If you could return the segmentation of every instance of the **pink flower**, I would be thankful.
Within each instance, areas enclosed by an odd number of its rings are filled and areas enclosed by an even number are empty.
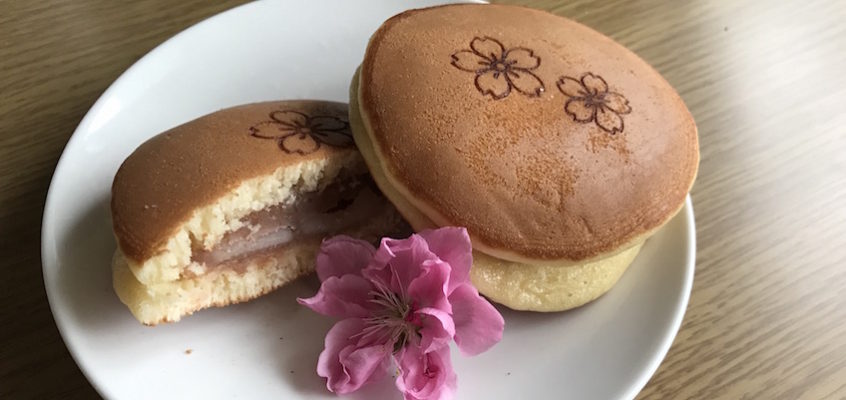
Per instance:
[[[449,398],[454,391],[456,379],[449,358],[449,344],[453,339],[463,354],[474,355],[485,351],[501,339],[504,326],[502,317],[491,304],[481,297],[469,281],[472,253],[469,236],[464,228],[442,228],[423,232],[402,240],[384,238],[377,251],[366,241],[340,236],[325,240],[317,257],[316,270],[322,284],[317,294],[311,298],[297,300],[302,304],[321,314],[341,318],[327,333],[324,350],[319,357],[317,371],[319,376],[327,378],[327,389],[337,393],[348,393],[385,374],[392,357],[401,371],[396,384],[408,399],[432,399]]]

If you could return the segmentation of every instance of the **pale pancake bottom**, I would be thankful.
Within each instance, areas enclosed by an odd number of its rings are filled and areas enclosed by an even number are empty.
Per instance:
[[[557,266],[551,265],[528,265],[498,259],[480,252],[474,252],[474,263],[471,272],[471,280],[480,292],[490,299],[513,309],[546,312],[561,311],[578,307],[596,299],[611,289],[634,259],[640,250],[642,243],[607,258],[578,265]]]
[[[500,259],[475,250],[473,265],[471,269],[471,281],[483,295],[496,302],[516,310],[547,312],[568,310],[588,303],[610,290],[638,254],[643,242],[628,249],[603,258],[580,264],[552,265],[525,264]],[[376,152],[366,123],[362,118],[359,105],[358,86],[359,71],[355,72],[350,89],[350,124],[356,143],[366,162],[373,178],[385,196],[389,199],[416,231],[438,227],[399,192],[391,183]]]
[[[314,260],[320,244],[319,239],[308,243],[293,243],[286,245],[284,251],[278,253],[244,261],[245,265],[239,266],[240,271],[229,268],[224,268],[193,278],[146,285],[142,284],[130,270],[124,257],[119,251],[115,253],[112,264],[113,280],[114,289],[120,299],[137,319],[145,325],[155,325],[159,323],[180,321],[181,317],[208,307],[218,307],[250,300],[270,292],[313,270]]]

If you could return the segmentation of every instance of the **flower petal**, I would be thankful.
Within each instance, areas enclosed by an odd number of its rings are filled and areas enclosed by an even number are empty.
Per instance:
[[[461,227],[444,227],[439,229],[422,231],[418,234],[428,243],[429,250],[443,261],[449,264],[451,268],[447,293],[451,293],[457,285],[469,282],[470,269],[473,261],[472,254],[472,245],[468,234],[465,228]]]
[[[461,50],[451,55],[451,64],[459,69],[470,72],[477,72],[488,69],[490,66],[491,61],[470,50]]]
[[[526,69],[531,70],[537,68],[540,64],[540,58],[534,55],[533,51],[529,49],[521,47],[517,47],[508,50],[505,55],[505,59],[510,63],[512,68]]]
[[[606,107],[618,114],[627,114],[631,112],[631,108],[628,103],[628,100],[623,96],[617,93],[609,92],[603,98]]]
[[[497,40],[486,36],[482,38],[476,37],[471,42],[471,49],[480,56],[485,58],[491,62],[498,60],[503,56],[504,49],[503,45]]]
[[[420,275],[416,277],[409,283],[407,291],[410,300],[415,308],[433,307],[444,311],[448,313],[452,311],[447,292],[450,273],[450,264],[434,258],[421,262],[422,271]]]
[[[340,277],[332,276],[323,281],[317,294],[310,298],[297,298],[298,302],[314,311],[327,316],[344,318],[357,317],[367,317],[372,314],[373,304],[369,302],[373,288],[369,281],[357,275],[348,274]]]
[[[305,114],[297,111],[287,110],[281,110],[279,111],[275,111],[270,114],[270,118],[274,121],[278,123],[292,127],[302,127],[308,125],[308,116]]]
[[[453,320],[449,313],[439,309],[433,308],[421,308],[414,313],[421,319],[422,327],[419,331],[421,337],[420,342],[420,346],[423,352],[429,352],[448,345],[455,335],[455,328]]]
[[[278,146],[283,150],[289,153],[309,154],[315,151],[319,148],[319,144],[310,135],[302,134],[292,134],[281,139]]]
[[[417,235],[412,235],[406,239],[399,239],[383,238],[379,248],[377,249],[371,262],[362,272],[364,276],[372,281],[384,284],[386,288],[398,294],[406,295],[412,281],[423,273],[423,263],[428,260],[437,260],[437,256],[430,252],[425,241]]]
[[[606,107],[600,106],[597,111],[596,116],[596,121],[597,125],[607,132],[614,134],[618,132],[622,132],[624,128],[624,123],[622,117],[613,111]]]
[[[582,85],[588,90],[588,92],[595,95],[600,93],[604,93],[608,91],[608,87],[606,83],[603,78],[599,76],[592,73],[587,73],[582,76],[581,81]]]
[[[391,349],[383,345],[377,345],[365,347],[359,347],[353,337],[365,327],[364,321],[357,318],[351,318],[337,322],[326,335],[325,346],[318,359],[317,371],[318,375],[327,379],[327,389],[336,393],[349,393],[356,390],[366,383],[378,378],[386,372],[388,356]]]
[[[458,287],[449,297],[453,311],[452,315],[455,326],[455,341],[463,355],[475,355],[485,351],[501,340],[504,328],[504,320],[500,313],[486,300],[479,295],[477,290],[471,284],[465,284]]]
[[[323,241],[319,252],[316,258],[316,271],[320,280],[323,281],[332,276],[339,277],[348,274],[361,275],[362,271],[368,264],[374,256],[375,250],[373,246],[366,241],[357,239],[347,236],[339,235]]]
[[[395,256],[388,242],[393,239],[387,238],[383,238],[380,243],[379,247],[375,251],[371,260],[368,264],[362,271],[362,275],[369,280],[375,285],[388,290],[393,279],[391,270],[388,266]]]
[[[457,377],[452,367],[450,356],[450,348],[446,346],[432,352],[424,353],[416,346],[406,346],[397,356],[397,362],[400,372],[396,379],[396,386],[403,394],[405,400],[419,400],[426,399],[441,400],[452,399],[457,387]]]
[[[390,346],[378,345],[357,348],[350,346],[343,349],[339,354],[340,363],[344,366],[344,370],[349,377],[348,383],[344,385],[343,390],[337,390],[336,393],[348,393],[356,390],[365,384],[383,377],[387,371],[390,350]]]
[[[567,96],[572,97],[583,97],[587,95],[586,90],[580,81],[574,78],[570,77],[563,77],[558,80],[557,85],[560,91]]]
[[[587,107],[585,100],[578,98],[570,98],[565,104],[565,109],[566,113],[572,116],[576,122],[589,122],[593,120],[595,116],[596,110],[594,107]]]
[[[490,71],[477,75],[475,79],[475,84],[478,90],[484,95],[490,95],[495,99],[501,99],[509,95],[511,90],[511,86],[505,74],[494,71]]]
[[[541,80],[532,73],[527,70],[517,69],[512,69],[506,72],[506,76],[513,87],[523,94],[530,97],[538,97],[544,92],[544,86]]]

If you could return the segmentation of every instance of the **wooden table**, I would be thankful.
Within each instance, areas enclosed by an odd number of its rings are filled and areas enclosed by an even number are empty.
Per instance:
[[[846,5],[840,0],[636,1],[524,0],[519,2],[574,18],[618,40],[652,63],[680,92],[698,122],[702,152],[701,171],[693,192],[699,242],[695,283],[687,314],[671,351],[639,397],[653,399],[846,399],[846,38]],[[50,177],[63,147],[87,109],[120,73],[157,44],[195,22],[242,2],[237,0],[219,2],[150,0],[127,2],[96,0],[31,2],[0,0],[0,274],[0,398],[91,398],[97,396],[70,357],[53,323],[42,284],[39,248],[40,219]]]

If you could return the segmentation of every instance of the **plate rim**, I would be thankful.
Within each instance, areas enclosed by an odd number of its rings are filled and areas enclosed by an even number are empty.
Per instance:
[[[696,250],[696,236],[695,217],[690,193],[687,193],[682,210],[684,214],[684,221],[686,228],[686,241],[684,275],[681,290],[681,299],[677,304],[669,330],[665,334],[658,351],[654,353],[647,368],[644,369],[624,396],[625,399],[634,399],[642,390],[653,376],[665,358],[673,344],[686,314],[692,289],[695,272]],[[674,218],[681,216],[679,212]]]

